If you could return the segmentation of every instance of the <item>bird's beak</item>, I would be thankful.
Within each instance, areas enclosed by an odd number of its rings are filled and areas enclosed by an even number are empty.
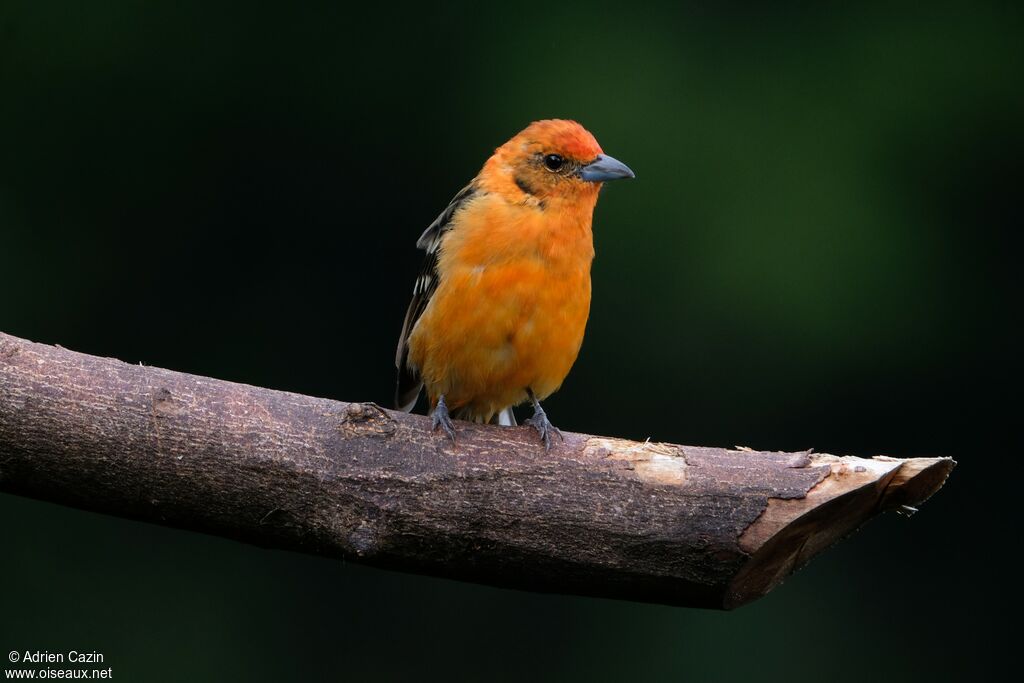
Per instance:
[[[634,172],[626,165],[612,157],[603,154],[598,156],[593,162],[583,167],[580,172],[580,176],[583,180],[593,182],[601,182],[625,178],[635,178]]]

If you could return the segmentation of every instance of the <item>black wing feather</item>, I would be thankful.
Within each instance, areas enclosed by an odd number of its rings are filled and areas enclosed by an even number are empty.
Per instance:
[[[397,409],[411,412],[422,388],[422,382],[417,369],[408,364],[408,338],[437,288],[439,276],[437,271],[438,251],[444,236],[452,227],[452,219],[457,210],[478,193],[475,183],[470,183],[457,194],[443,212],[430,224],[417,241],[417,247],[427,252],[414,286],[413,296],[406,314],[396,353],[396,366],[398,371],[395,401]]]

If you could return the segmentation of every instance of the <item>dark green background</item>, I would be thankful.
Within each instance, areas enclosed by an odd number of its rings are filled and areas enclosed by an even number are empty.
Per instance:
[[[546,403],[551,419],[564,429],[686,443],[894,456],[951,455],[961,463],[947,487],[910,521],[890,514],[828,552],[765,599],[731,614],[516,592],[392,573],[93,514],[6,495],[0,496],[0,650],[99,649],[119,680],[383,680],[439,675],[449,679],[652,680],[958,680],[995,671],[1001,654],[1001,615],[1018,588],[1000,573],[1002,544],[1020,536],[998,506],[1016,471],[1019,437],[1005,439],[1008,374],[1019,366],[1010,331],[1019,314],[1020,178],[1024,141],[1022,14],[1015,3],[934,5],[916,12],[887,2],[840,11],[813,3],[747,7],[744,3],[557,3],[403,9],[383,3],[58,2],[0,3],[0,330],[100,355],[313,395],[390,403],[394,345],[420,258],[414,240],[495,147],[537,117],[576,117],[639,178],[606,187],[595,216],[594,307],[583,351],[563,389]]]

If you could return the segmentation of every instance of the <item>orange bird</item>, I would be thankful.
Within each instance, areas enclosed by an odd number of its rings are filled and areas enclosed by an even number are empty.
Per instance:
[[[558,389],[579,354],[591,302],[590,270],[593,257],[592,216],[603,181],[635,177],[627,166],[604,153],[592,134],[573,120],[544,120],[535,122],[501,146],[420,237],[416,245],[427,253],[414,289],[397,348],[397,407],[410,412],[425,385],[435,430],[442,428],[454,442],[455,433],[451,418],[515,425],[512,407],[530,399],[535,414],[526,422],[538,431],[547,449],[553,433],[561,435],[548,419],[539,402]]]

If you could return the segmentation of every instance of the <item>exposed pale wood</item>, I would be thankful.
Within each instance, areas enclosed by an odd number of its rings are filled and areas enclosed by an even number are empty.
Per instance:
[[[950,459],[869,459],[645,443],[571,433],[546,453],[531,429],[460,424],[458,445],[430,431],[427,418],[385,410],[373,404],[337,402],[134,365],[29,342],[0,333],[0,490],[124,516],[223,535],[262,545],[344,557],[379,566],[506,586],[727,609],[760,597],[816,554],[882,510],[919,504],[941,486],[954,464]]]

